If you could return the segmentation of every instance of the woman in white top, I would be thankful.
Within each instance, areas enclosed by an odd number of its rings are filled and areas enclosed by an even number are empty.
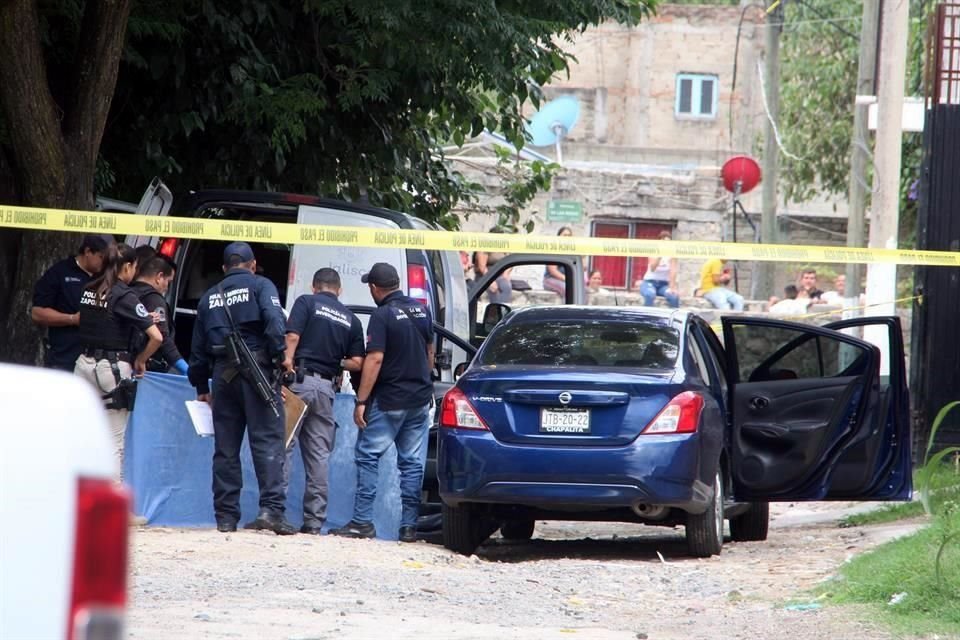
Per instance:
[[[652,306],[657,295],[663,297],[671,308],[679,308],[679,297],[676,286],[677,262],[676,258],[667,258],[651,257],[648,262],[647,272],[640,284],[639,290],[646,306]],[[673,237],[669,231],[663,231],[658,236],[658,240],[669,240]]]

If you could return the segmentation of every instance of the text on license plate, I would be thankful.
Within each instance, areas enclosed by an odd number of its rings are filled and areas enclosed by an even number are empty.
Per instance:
[[[540,433],[581,434],[590,433],[590,409],[583,409],[542,408],[540,418]]]

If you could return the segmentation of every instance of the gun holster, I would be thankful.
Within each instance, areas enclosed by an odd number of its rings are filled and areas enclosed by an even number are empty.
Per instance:
[[[108,401],[105,405],[107,409],[126,410],[132,411],[134,409],[137,387],[137,381],[133,379],[128,378],[126,379],[121,379],[112,391],[103,395],[103,398]]]

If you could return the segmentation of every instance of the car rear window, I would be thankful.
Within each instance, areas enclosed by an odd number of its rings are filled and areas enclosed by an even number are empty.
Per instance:
[[[570,321],[512,323],[498,327],[485,342],[479,356],[479,363],[483,365],[556,365],[638,368],[669,370],[674,368],[678,356],[679,333],[667,323],[637,321],[625,322],[598,320]]]

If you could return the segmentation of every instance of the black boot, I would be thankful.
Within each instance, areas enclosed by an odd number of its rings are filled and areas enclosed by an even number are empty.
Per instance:
[[[244,525],[244,529],[253,530],[268,530],[273,532],[278,535],[292,535],[296,533],[297,529],[283,518],[283,516],[271,513],[267,511],[261,511],[258,515],[256,519]]]

